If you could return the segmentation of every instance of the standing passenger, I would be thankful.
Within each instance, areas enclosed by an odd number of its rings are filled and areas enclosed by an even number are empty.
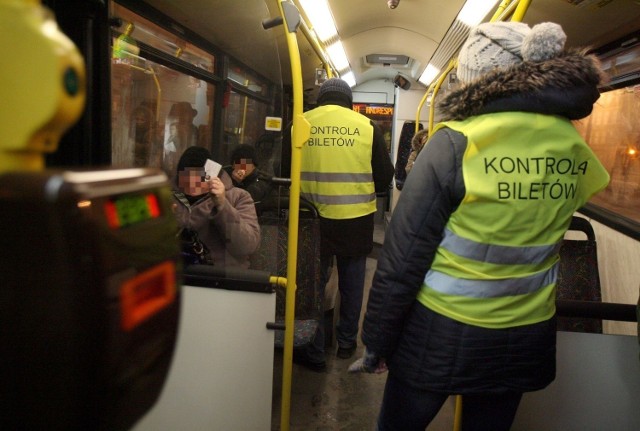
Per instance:
[[[484,23],[472,30],[459,55],[458,76],[465,85],[445,98],[439,107],[447,121],[439,124],[409,175],[389,226],[372,285],[363,326],[362,341],[366,345],[363,370],[378,373],[387,361],[389,372],[378,422],[378,430],[425,430],[449,395],[462,394],[462,430],[509,430],[523,393],[543,389],[554,380],[556,341],[555,299],[560,245],[573,213],[610,182],[608,173],[570,122],[588,116],[598,96],[602,73],[596,58],[575,50],[564,50],[565,34],[556,23],[542,23],[531,28],[519,22]]]
[[[337,78],[331,78],[323,83],[319,91],[317,101],[319,106],[303,114],[311,125],[311,137],[302,147],[301,180],[301,196],[314,203],[320,213],[322,285],[323,290],[329,278],[332,258],[336,255],[340,298],[340,311],[336,328],[337,356],[344,359],[352,357],[356,349],[364,286],[366,259],[373,246],[374,214],[376,210],[376,192],[387,191],[393,176],[393,167],[386,149],[383,133],[370,119],[352,110],[352,90],[345,81]],[[323,371],[326,367],[324,352],[324,330],[322,322],[313,343],[305,351],[294,353],[294,361],[316,371]],[[282,176],[290,176],[291,133],[284,132]]]

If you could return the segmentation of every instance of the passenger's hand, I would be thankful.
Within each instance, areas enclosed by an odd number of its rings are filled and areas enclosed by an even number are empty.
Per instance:
[[[210,190],[214,204],[216,208],[220,208],[223,206],[225,199],[225,187],[222,181],[217,176],[209,180]]]
[[[352,373],[363,372],[369,373],[380,374],[387,371],[387,366],[384,358],[381,357],[365,348],[365,351],[362,357],[352,363],[348,368],[348,372]]]

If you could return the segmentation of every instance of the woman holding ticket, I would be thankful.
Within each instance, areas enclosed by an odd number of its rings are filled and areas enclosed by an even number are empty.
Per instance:
[[[248,192],[233,186],[231,179],[218,163],[211,160],[211,155],[206,148],[193,146],[186,149],[177,164],[177,187],[174,193],[174,211],[179,227],[196,232],[199,238],[209,249],[214,265],[249,268],[249,255],[256,251],[260,241],[260,230],[253,200]]]

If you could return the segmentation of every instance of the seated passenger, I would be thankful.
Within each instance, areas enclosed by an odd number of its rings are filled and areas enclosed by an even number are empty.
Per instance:
[[[174,193],[174,210],[178,224],[181,228],[195,231],[202,242],[207,246],[214,265],[249,268],[249,256],[257,250],[260,240],[260,230],[253,200],[247,191],[234,187],[231,179],[225,171],[221,170],[219,176],[212,178],[206,178],[204,168],[205,162],[212,157],[207,149],[193,146],[186,149],[179,160],[177,167],[177,189]]]
[[[428,129],[422,129],[417,132],[413,137],[411,141],[411,152],[409,155],[405,169],[407,175],[409,174],[418,155],[426,143],[428,139],[429,135]]]
[[[231,176],[234,186],[247,190],[251,195],[254,201],[258,205],[272,192],[271,176],[259,169],[255,148],[247,144],[243,144],[235,148],[231,155],[231,164],[223,169]]]

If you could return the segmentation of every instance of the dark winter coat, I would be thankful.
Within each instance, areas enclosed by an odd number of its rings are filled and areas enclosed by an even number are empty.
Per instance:
[[[253,199],[257,207],[266,198],[271,194],[272,190],[271,176],[270,176],[256,167],[255,169],[241,181],[237,181],[232,175],[233,170],[233,166],[225,166],[224,169],[231,178],[234,186],[248,191]]]
[[[367,255],[373,250],[374,213],[357,218],[339,220],[324,218],[320,218],[323,252],[334,255],[349,256],[360,256]],[[387,151],[383,133],[375,123],[371,121],[374,130],[372,152],[372,172],[376,193],[388,192],[393,177],[394,169]],[[291,125],[288,126],[283,135],[283,139],[281,177],[290,177],[291,153]],[[321,105],[336,105],[351,109],[353,108],[344,97],[330,98],[331,94],[326,94]]]
[[[174,202],[176,203],[175,213],[178,226],[197,231],[199,237],[209,248],[214,265],[245,268],[249,268],[249,256],[256,251],[260,243],[261,235],[253,200],[247,191],[234,187],[229,175],[222,171],[220,178],[225,186],[225,203],[220,209],[215,209],[213,202],[209,194],[189,206],[185,199],[180,199],[181,193],[175,192]]]
[[[452,394],[538,390],[549,384],[555,378],[555,318],[536,324],[498,330],[477,327],[461,323],[433,312],[418,302],[416,298],[442,238],[445,225],[466,194],[461,168],[467,143],[465,135],[448,128],[441,128],[430,138],[408,177],[388,228],[371,289],[362,332],[362,339],[368,350],[387,358],[390,372],[403,381],[418,388]],[[461,120],[473,116],[512,111],[534,112],[576,119],[587,117],[599,95],[597,87],[601,80],[600,70],[595,58],[571,51],[551,60],[538,63],[523,63],[506,70],[496,71],[455,91],[445,98],[439,107],[445,120]]]

